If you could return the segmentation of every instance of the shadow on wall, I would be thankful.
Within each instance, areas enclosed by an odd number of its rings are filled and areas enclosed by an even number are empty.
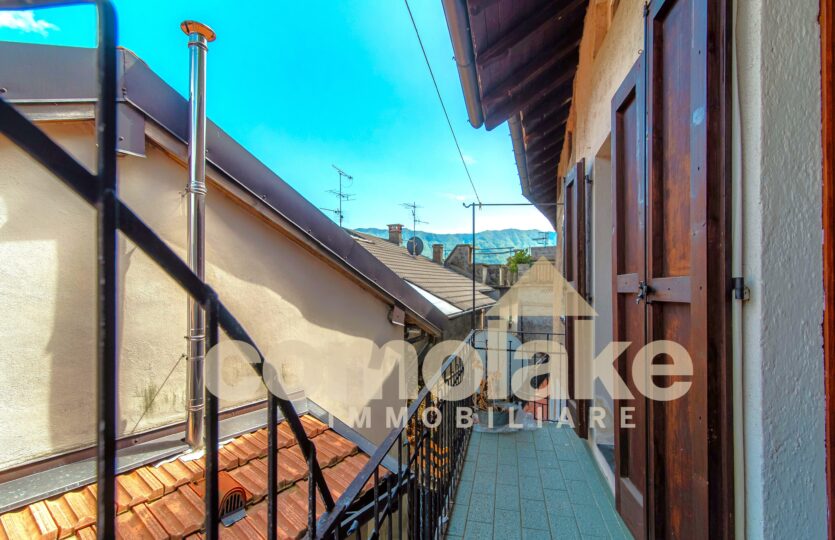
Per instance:
[[[0,295],[4,300],[6,316],[0,319],[0,334],[5,342],[0,352],[0,386],[7,395],[0,417],[1,468],[88,444],[95,440],[95,299],[95,211],[6,139],[0,139],[0,160],[5,171],[0,180]],[[242,203],[225,196],[210,182],[207,217],[207,277],[231,311],[236,315],[268,357],[284,362],[290,379],[301,369],[282,357],[282,343],[290,338],[314,344],[317,352],[304,360],[306,366],[321,366],[320,374],[342,365],[348,381],[365,381],[373,348],[402,337],[402,329],[387,322],[388,306],[292,241]],[[119,376],[121,434],[184,420],[185,363],[180,358],[185,349],[186,295],[173,280],[127,240],[120,241],[122,279]],[[149,143],[146,158],[120,157],[120,193],[126,203],[180,255],[185,256],[186,210],[182,195],[187,175],[183,164]],[[75,122],[40,126],[90,168],[95,162],[93,123]],[[336,402],[331,391],[316,400],[326,409],[344,410],[348,404]],[[343,399],[356,402],[361,395],[348,391]]]

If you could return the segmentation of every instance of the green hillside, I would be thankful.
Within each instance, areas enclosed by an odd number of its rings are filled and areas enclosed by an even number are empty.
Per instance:
[[[489,264],[506,262],[507,257],[515,250],[528,248],[534,246],[540,246],[544,244],[543,238],[547,238],[547,245],[556,245],[556,233],[536,230],[503,229],[505,230],[489,230],[476,233],[476,245],[478,249],[483,251],[476,256],[477,262]],[[472,243],[471,233],[463,233],[441,234],[418,230],[417,235],[424,243],[425,247],[423,252],[424,256],[431,257],[431,244],[440,243],[444,245],[445,255],[449,254],[456,245]],[[388,238],[388,229],[372,228],[358,228],[357,231],[383,238]],[[403,232],[404,244],[412,235],[412,230],[404,228]]]

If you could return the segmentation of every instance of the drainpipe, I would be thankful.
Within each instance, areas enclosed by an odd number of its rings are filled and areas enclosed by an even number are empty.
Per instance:
[[[484,121],[482,111],[474,53],[470,31],[469,18],[465,0],[443,0],[443,7],[453,47],[454,56],[456,63],[470,123],[475,128],[481,127]]]
[[[188,201],[188,265],[200,279],[204,279],[205,253],[205,196],[207,191],[205,182],[206,126],[206,111],[205,88],[207,44],[215,39],[215,33],[207,26],[195,21],[184,21],[180,27],[187,36],[190,60],[188,165],[189,178],[186,190]],[[202,448],[204,425],[203,415],[204,397],[203,366],[205,355],[205,315],[202,308],[190,295],[188,299],[187,351],[187,416],[185,442],[193,449]]]

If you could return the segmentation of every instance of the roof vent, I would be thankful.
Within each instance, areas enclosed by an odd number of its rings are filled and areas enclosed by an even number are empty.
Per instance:
[[[218,475],[219,514],[221,523],[225,526],[228,527],[245,517],[246,513],[245,507],[250,495],[227,471],[220,471]],[[196,491],[200,497],[205,497],[205,480],[202,480],[194,486]]]

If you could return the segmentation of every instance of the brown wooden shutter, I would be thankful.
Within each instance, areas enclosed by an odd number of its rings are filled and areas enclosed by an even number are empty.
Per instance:
[[[645,248],[644,115],[644,69],[643,54],[634,65],[613,98],[611,142],[612,148],[613,260],[613,341],[632,343],[627,350],[617,361],[618,372],[636,399],[632,400],[615,400],[615,446],[616,504],[619,512],[635,538],[646,538],[646,513],[647,431],[648,403],[638,391],[631,376],[634,359],[645,342],[645,306],[635,302],[639,292],[639,283],[645,281]],[[631,417],[634,428],[620,429],[623,415]]]
[[[625,407],[636,407],[632,415],[637,428],[616,431],[617,506],[635,538],[727,538],[733,535],[731,384],[729,340],[730,302],[730,223],[728,95],[728,2],[721,0],[653,0],[647,13],[645,58],[637,63],[615,97],[612,104],[614,313],[614,339],[633,343],[617,365],[637,399],[615,405],[618,425]],[[639,344],[668,339],[685,347],[693,360],[693,376],[678,379],[691,381],[691,388],[683,398],[667,402],[644,400],[636,391],[631,370]],[[673,377],[654,377],[654,384],[669,387]],[[653,364],[669,363],[668,357],[658,357]]]
[[[650,402],[648,424],[650,447],[648,466],[652,478],[648,486],[649,536],[655,538],[719,538],[732,535],[732,442],[729,392],[730,384],[729,323],[730,319],[729,202],[729,138],[727,103],[728,3],[717,0],[653,0],[647,23],[647,251],[646,278],[649,288],[647,307],[647,341],[672,340],[686,347],[693,361],[692,389],[682,398],[667,402]],[[659,385],[672,384],[670,377],[656,378]]]
[[[585,161],[581,159],[566,175],[564,186],[565,222],[564,245],[565,279],[577,292],[580,298],[588,299],[588,292],[586,268],[586,198]],[[575,392],[575,317],[566,316],[565,339],[568,356],[568,389],[570,398],[566,403],[575,423],[575,429],[581,438],[588,438],[588,401],[573,399]]]

